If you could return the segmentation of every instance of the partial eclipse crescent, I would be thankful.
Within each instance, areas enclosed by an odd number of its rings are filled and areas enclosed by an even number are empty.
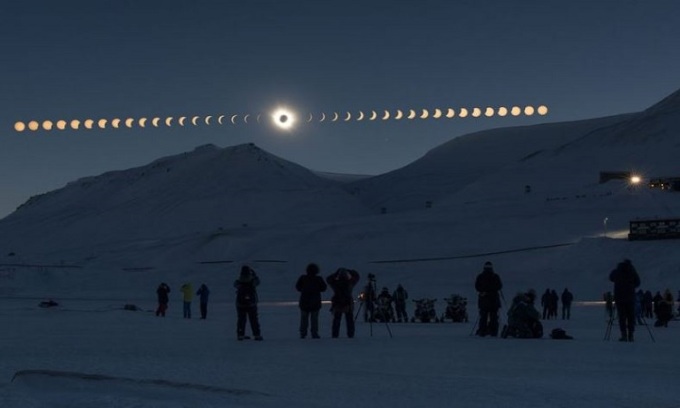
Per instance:
[[[158,122],[159,124],[160,118],[158,117],[154,117],[152,120],[152,124],[154,127],[158,127]]]
[[[236,124],[235,121],[238,115],[232,115],[230,120],[232,124],[236,125],[234,124]]]
[[[324,122],[326,118],[325,112],[324,114],[322,111],[321,116],[319,122]]]
[[[218,124],[222,125],[223,124],[223,120],[225,116],[226,115],[220,115],[218,118]]]
[[[183,116],[178,119],[178,122],[180,126],[185,126],[185,124],[186,116]]]
[[[459,117],[464,118],[468,116],[468,110],[465,108],[461,108],[459,112]]]
[[[411,120],[415,118],[417,115],[415,111],[416,110],[410,109],[408,114],[407,119]]]
[[[403,115],[403,112],[401,110],[397,110],[397,112],[394,118],[394,119],[398,120],[402,119]]]
[[[118,128],[121,120],[117,118],[114,118],[111,123],[112,127],[117,129]]]
[[[422,112],[420,116],[421,119],[427,119],[429,116],[429,111],[426,109],[422,109]]]
[[[171,127],[172,125],[173,117],[167,117],[165,120],[165,124],[167,127]]]
[[[132,128],[134,120],[133,118],[127,118],[125,121],[125,126],[129,128]]]
[[[450,108],[448,108],[446,116],[448,118],[453,118],[455,116],[455,112],[454,109]]]
[[[346,117],[344,120],[346,122],[351,120],[351,113],[349,112],[347,112]]]
[[[333,112],[335,113],[332,115],[334,115],[332,120],[330,121],[334,122],[338,120],[339,116],[337,112]]]
[[[205,123],[206,125],[210,125],[210,120],[213,118],[211,117],[213,116],[209,115],[205,117]]]
[[[373,121],[376,120],[376,119],[378,115],[376,111],[372,111],[369,120]]]
[[[358,121],[362,121],[364,119],[364,115],[363,111],[359,111],[359,114],[356,120]]]
[[[438,108],[434,111],[433,118],[437,119],[441,117],[442,115],[442,111]]]
[[[192,125],[197,126],[198,124],[197,122],[200,117],[201,116],[195,116],[193,117],[192,117],[191,121]]]
[[[145,128],[146,126],[147,118],[144,117],[139,119],[138,123],[141,128]]]
[[[247,124],[248,124],[248,119],[250,115],[251,114],[246,114],[243,119],[244,123]]]
[[[388,120],[390,117],[390,112],[387,110],[384,111],[384,117],[383,115],[382,120]]]
[[[307,121],[308,123],[311,122],[312,122],[313,118],[312,112],[311,114],[310,112],[309,117]]]

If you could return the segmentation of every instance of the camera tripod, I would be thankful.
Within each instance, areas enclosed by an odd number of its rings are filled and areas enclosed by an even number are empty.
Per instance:
[[[365,293],[364,298],[361,302],[354,318],[355,322],[362,311],[362,307],[366,307],[366,311],[369,312],[368,320],[370,329],[370,336],[373,337],[373,322],[375,314],[375,305],[373,300],[371,294],[375,295],[376,291],[376,283],[375,276],[369,273],[369,282],[368,286],[370,289],[370,293]],[[391,339],[393,337],[391,329],[388,322],[387,316],[382,315],[383,321]],[[370,309],[366,306],[367,302],[371,302]]]
[[[609,317],[605,333],[604,340],[608,341],[611,340],[611,335],[614,319],[615,321],[616,313],[611,312],[613,313],[609,313]],[[653,343],[655,343],[655,339],[651,330],[644,316],[640,316],[635,319],[643,323],[638,323],[638,325],[645,326],[648,332]]]

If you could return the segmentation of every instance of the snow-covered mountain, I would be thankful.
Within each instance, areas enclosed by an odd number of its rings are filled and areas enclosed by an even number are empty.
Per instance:
[[[418,284],[423,291],[468,284],[482,257],[505,263],[507,282],[522,288],[537,282],[559,286],[567,283],[581,294],[598,295],[607,284],[601,274],[623,257],[639,258],[647,280],[674,287],[680,284],[673,241],[627,242],[628,221],[641,217],[680,217],[680,194],[629,186],[625,179],[599,184],[600,171],[639,171],[643,177],[680,176],[676,158],[680,150],[680,91],[642,112],[583,121],[489,130],[457,138],[438,147],[406,167],[375,177],[342,178],[319,175],[250,144],[224,148],[205,146],[137,168],[77,180],[63,188],[33,198],[0,222],[0,263],[17,268],[0,277],[0,290],[6,293],[26,293],[36,288],[52,293],[69,292],[75,279],[84,291],[125,291],[131,278],[144,290],[170,278],[211,279],[225,267],[223,262],[249,262],[268,272],[266,292],[276,299],[310,259],[330,268],[345,266],[381,273],[388,283]],[[26,265],[69,265],[80,269],[49,269],[46,273],[22,268]]]

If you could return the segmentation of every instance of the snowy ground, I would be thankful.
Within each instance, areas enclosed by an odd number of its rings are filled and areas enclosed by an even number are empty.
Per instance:
[[[340,407],[368,405],[396,407],[643,407],[680,407],[677,363],[680,359],[680,323],[674,320],[666,330],[649,326],[657,342],[653,342],[646,327],[638,327],[636,342],[603,341],[606,324],[602,304],[576,304],[571,321],[544,321],[546,334],[554,327],[565,328],[574,341],[479,338],[470,335],[477,314],[471,306],[471,323],[389,324],[394,336],[390,338],[385,324],[370,324],[358,322],[356,339],[331,339],[328,306],[321,312],[321,340],[299,339],[297,333],[298,310],[294,302],[260,305],[264,342],[235,341],[235,313],[231,303],[211,303],[208,320],[182,319],[180,302],[172,303],[167,318],[156,318],[152,313],[121,310],[126,300],[99,301],[62,299],[59,308],[39,309],[39,298],[7,299],[0,300],[0,324],[6,328],[0,338],[0,406],[5,408],[46,407],[301,407]],[[149,311],[154,305],[141,300],[137,305]],[[615,327],[612,338],[616,339],[619,331]]]

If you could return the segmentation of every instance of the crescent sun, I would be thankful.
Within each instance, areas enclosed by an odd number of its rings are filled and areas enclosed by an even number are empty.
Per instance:
[[[378,115],[376,111],[372,111],[371,115],[369,119],[369,120],[373,121],[377,118],[377,114]]]
[[[308,124],[310,122],[312,122],[313,118],[313,117],[312,113],[310,113],[308,118],[307,120]]]
[[[474,108],[473,109],[472,116],[476,118],[480,116],[481,116],[482,113],[480,108],[476,107]]]
[[[197,126],[198,124],[197,122],[200,117],[201,116],[194,116],[191,120],[192,125]]]
[[[364,115],[363,111],[359,111],[359,114],[357,118],[357,121],[362,121],[364,119]]]
[[[171,127],[172,125],[172,123],[173,117],[167,117],[165,120],[165,124],[167,127]]]
[[[335,113],[332,115],[334,115],[332,120],[330,121],[334,122],[338,120],[339,116],[337,112],[333,112]]]
[[[178,119],[178,122],[180,126],[184,126],[185,124],[186,116],[183,116]]]
[[[125,121],[125,126],[129,128],[132,128],[134,120],[133,118],[127,118]]]
[[[107,120],[108,119],[100,119],[98,122],[98,124],[99,128],[104,129],[106,128]],[[63,130],[61,124],[63,123],[60,121],[58,122],[57,123],[57,128],[61,130]],[[141,121],[140,124],[141,126]]]
[[[407,119],[411,120],[415,118],[417,114],[416,114],[415,110],[411,109],[410,108],[409,113]]]
[[[147,118],[143,117],[144,118],[140,118],[138,122],[140,127],[145,128],[146,126]]]
[[[467,108],[461,108],[459,111],[459,117],[464,118],[468,116],[468,112]]]
[[[346,122],[351,120],[351,113],[349,112],[347,112],[347,115],[345,119],[343,120]]]
[[[248,119],[250,115],[251,114],[246,114],[243,119],[244,123],[247,124],[248,124]]]
[[[426,109],[422,109],[422,112],[420,116],[421,119],[427,119],[429,116],[429,111]]]
[[[225,116],[226,115],[220,115],[218,118],[218,124],[223,125],[223,120]]]
[[[117,129],[118,128],[120,123],[120,119],[116,118],[114,118],[111,122],[112,127]]]
[[[154,127],[158,127],[158,122],[159,124],[160,118],[158,117],[154,117],[152,120],[152,124]]]
[[[230,120],[232,124],[236,125],[234,124],[236,124],[235,121],[238,115],[232,115]]]
[[[390,112],[387,110],[384,111],[384,117],[383,115],[382,120],[388,120],[390,117]]]
[[[324,114],[322,111],[321,116],[321,117],[319,121],[320,122],[324,122],[326,118],[325,112]]]
[[[454,109],[450,108],[448,108],[446,116],[448,118],[453,118],[455,114],[455,113]]]
[[[436,108],[434,113],[433,118],[437,119],[441,117],[442,115],[442,111],[438,108]]]
[[[210,125],[210,120],[213,118],[211,117],[213,116],[209,115],[207,116],[206,116],[204,120],[206,125]]]
[[[394,119],[398,120],[402,119],[403,115],[403,112],[401,110],[397,110],[397,112],[394,118]]]

